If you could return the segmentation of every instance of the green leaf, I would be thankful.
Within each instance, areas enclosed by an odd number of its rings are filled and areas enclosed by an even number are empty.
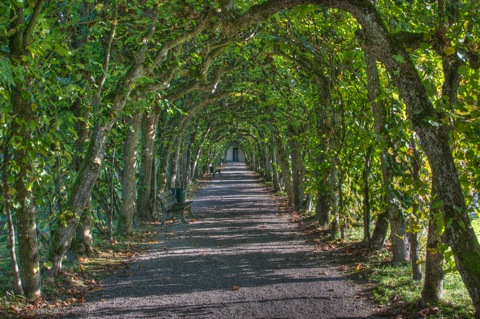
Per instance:
[[[467,66],[463,65],[462,65],[458,68],[457,73],[464,76],[468,75],[469,69]]]
[[[452,47],[448,47],[444,49],[444,53],[448,56],[449,56],[455,53],[457,51]]]
[[[399,55],[394,55],[394,59],[398,62],[401,63],[405,63],[405,58],[401,55],[397,54]]]
[[[44,263],[44,267],[49,270],[53,267],[53,263],[51,261],[47,261]]]
[[[55,45],[54,43],[55,51],[61,56],[70,56],[71,54],[71,52],[60,45],[56,43]]]
[[[433,201],[430,207],[432,209],[438,209],[438,208],[442,207],[443,203],[443,201],[439,199],[438,199],[434,201]]]

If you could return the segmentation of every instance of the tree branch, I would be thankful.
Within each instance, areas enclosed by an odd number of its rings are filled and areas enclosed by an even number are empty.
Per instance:
[[[33,34],[33,31],[37,23],[45,0],[39,0],[36,4],[32,15],[25,30],[24,29],[23,40],[24,38],[23,48],[27,48],[30,44],[31,39]]]
[[[103,66],[103,73],[101,77],[99,82],[99,86],[98,90],[101,91],[105,82],[108,72],[109,63],[110,61],[111,51],[113,40],[115,36],[117,26],[118,10],[118,2],[115,6],[112,19],[112,25],[105,50],[105,54]]]

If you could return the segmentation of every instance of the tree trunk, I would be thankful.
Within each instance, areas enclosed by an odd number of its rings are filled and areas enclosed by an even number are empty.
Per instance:
[[[409,256],[409,251],[410,247],[408,241],[408,237],[406,233],[406,222],[404,217],[402,213],[398,211],[398,207],[393,206],[394,210],[391,214],[390,224],[391,232],[390,238],[392,243],[392,264],[398,264],[407,263]]]
[[[290,154],[292,166],[292,178],[293,196],[294,200],[293,203],[295,208],[298,209],[302,208],[303,201],[304,197],[304,179],[305,171],[302,151],[301,147],[295,139],[291,139],[290,143]]]
[[[339,217],[340,213],[339,208],[339,178],[338,159],[336,154],[332,158],[332,162],[329,179],[330,189],[330,213],[334,216],[332,222],[330,229],[332,239],[338,238],[339,232]],[[336,142],[334,142],[335,145],[331,148],[336,150]]]
[[[412,271],[413,279],[416,281],[421,281],[422,279],[422,271],[420,261],[421,261],[420,257],[419,248],[418,232],[411,232],[413,233],[409,233],[410,253],[410,259],[412,267]]]
[[[371,145],[367,150],[365,156],[365,160],[363,176],[364,186],[364,195],[363,204],[364,212],[363,217],[364,233],[363,242],[370,245],[371,241],[370,230],[370,209],[369,186],[369,175],[371,166],[370,165],[370,156],[372,149]],[[382,245],[383,247],[383,242]]]
[[[183,140],[183,135],[179,133],[176,139],[176,149],[175,156],[173,160],[173,170],[172,175],[170,181],[170,188],[174,189],[177,188],[181,188],[181,171],[180,158],[182,150]]]
[[[41,284],[38,241],[37,243],[37,229],[35,217],[35,199],[33,193],[36,172],[34,165],[34,142],[35,130],[39,128],[37,120],[34,115],[31,102],[36,98],[32,96],[33,81],[30,77],[31,72],[28,65],[31,61],[31,53],[29,49],[35,37],[34,30],[39,20],[45,0],[39,0],[34,3],[11,3],[10,15],[5,28],[15,31],[2,39],[3,46],[8,43],[9,60],[12,70],[20,70],[13,74],[15,83],[10,83],[8,91],[12,109],[12,117],[11,131],[16,143],[13,153],[13,158],[10,162],[16,164],[16,173],[13,177],[15,192],[12,199],[16,208],[18,244],[18,257],[19,272],[23,291],[28,299],[35,299],[41,297]]]
[[[385,240],[386,240],[388,230],[389,226],[389,220],[388,218],[389,214],[388,210],[386,210],[377,217],[377,221],[371,238],[371,248],[375,250],[379,250],[383,249]]]
[[[192,182],[193,181],[197,178],[194,177],[197,175],[196,172],[198,169],[198,164],[199,160],[201,157],[205,145],[205,141],[214,126],[214,122],[207,127],[207,128],[204,134],[203,134],[199,143],[199,147],[193,163],[192,168],[190,173]]]
[[[69,248],[77,226],[77,216],[82,216],[84,210],[88,205],[94,185],[100,173],[101,167],[104,157],[107,138],[114,121],[103,125],[97,123],[94,129],[84,161],[73,186],[66,204],[66,209],[60,213],[56,227],[52,233],[52,238],[48,255],[48,259],[53,265],[49,272],[50,276],[55,276],[61,272],[62,268],[62,260],[68,248]]]
[[[93,223],[92,218],[93,216],[89,213],[84,213],[81,218],[80,222],[76,230],[76,237],[74,251],[76,256],[80,256],[97,257],[99,253],[94,249],[93,236]]]
[[[139,139],[140,137],[142,118],[142,113],[137,113],[128,118],[128,125],[132,129],[128,129],[124,145],[124,162],[122,188],[122,208],[121,215],[119,216],[117,232],[121,235],[128,235],[132,232],[133,222],[133,218],[138,214],[137,209],[136,171]]]
[[[419,232],[414,228],[409,235],[410,249],[410,257],[412,268],[413,279],[417,281],[421,280],[423,275],[420,263],[419,244],[419,238],[418,240]],[[421,162],[420,154],[416,147],[416,146],[413,134],[410,139],[410,146],[413,151],[412,164],[412,176],[415,182],[420,182],[420,178]],[[419,200],[420,200],[418,195],[414,195],[414,198],[412,206],[412,216],[418,216],[419,212]],[[412,221],[413,224],[417,221]]]
[[[34,174],[32,144],[33,132],[28,126],[30,122],[34,120],[32,109],[30,102],[24,99],[20,90],[16,89],[10,91],[15,121],[12,124],[12,134],[16,137],[17,141],[24,143],[24,147],[14,147],[13,159],[17,167],[17,172],[15,175],[15,188],[14,201],[18,205],[17,214],[18,245],[19,251],[19,265],[20,275],[25,296],[30,299],[34,299],[40,297],[41,293],[41,286],[39,256],[39,252],[37,240],[37,232],[35,208],[33,192]]]
[[[278,155],[277,159],[279,163],[283,177],[285,185],[285,190],[287,194],[288,200],[288,205],[293,207],[295,202],[294,199],[294,192],[292,178],[292,174],[288,158],[287,151],[283,142],[283,139],[279,136],[277,136],[276,139]]]
[[[140,217],[144,220],[150,220],[152,212],[152,178],[155,178],[152,173],[154,154],[155,141],[157,126],[159,118],[159,113],[158,108],[150,114],[146,112],[143,117],[142,124],[142,142],[141,165],[139,180],[140,179],[139,187],[138,210]]]
[[[437,219],[441,218],[441,208],[432,208],[433,205],[438,199],[435,189],[435,185],[432,188],[432,198],[429,218],[428,231],[426,256],[425,273],[425,278],[422,293],[422,304],[427,305],[436,305],[440,302],[443,292],[443,284],[445,275],[443,269],[444,256],[440,249],[439,245],[442,241],[441,229]]]
[[[268,145],[264,142],[261,144],[263,144],[262,148],[264,156],[264,166],[265,164],[264,178],[266,182],[271,182],[273,178],[272,173],[272,165],[271,158]]]
[[[22,285],[17,258],[16,249],[15,231],[12,217],[11,206],[11,196],[9,193],[10,185],[8,179],[8,169],[10,158],[9,146],[9,142],[10,138],[6,137],[2,142],[3,146],[3,162],[1,166],[2,168],[2,193],[4,202],[3,205],[6,214],[9,233],[9,241],[7,247],[10,253],[14,287],[15,289],[15,293],[24,296],[24,291]]]
[[[374,127],[377,138],[377,142],[381,145],[388,145],[381,152],[380,156],[381,162],[383,180],[383,184],[386,190],[387,210],[389,214],[392,244],[392,251],[393,255],[392,260],[394,264],[408,261],[408,238],[406,234],[406,228],[405,219],[401,210],[394,197],[392,190],[393,170],[391,166],[395,165],[394,155],[390,154],[387,149],[394,150],[394,144],[386,130],[387,119],[384,102],[378,101],[381,91],[381,86],[375,57],[366,49],[364,53],[367,68],[366,69],[368,84],[368,96],[371,103],[372,112],[374,116]],[[382,246],[378,241],[377,247]],[[380,236],[375,240],[382,240]]]
[[[324,183],[318,186],[317,193],[317,201],[315,209],[315,214],[320,226],[327,226],[330,222],[330,192],[328,186],[328,180],[324,177]]]
[[[275,192],[279,192],[281,188],[280,184],[280,180],[277,163],[278,163],[277,148],[275,142],[273,142],[272,144],[271,142],[272,159],[272,163],[273,163],[272,167],[273,183],[273,191]]]
[[[157,173],[158,177],[157,176],[158,184],[158,192],[164,192],[168,184],[168,169],[171,157],[172,149],[172,143],[169,143],[169,144],[160,157],[159,168]]]

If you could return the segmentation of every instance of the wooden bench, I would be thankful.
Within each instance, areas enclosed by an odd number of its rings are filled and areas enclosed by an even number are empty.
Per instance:
[[[172,217],[179,217],[183,223],[188,223],[185,219],[185,212],[191,216],[191,218],[195,218],[192,212],[191,207],[193,201],[188,201],[184,203],[178,203],[178,202],[174,194],[170,191],[166,191],[157,195],[158,204],[157,207],[161,207],[162,225],[165,225],[167,218]],[[154,214],[154,218],[159,219],[158,213]]]

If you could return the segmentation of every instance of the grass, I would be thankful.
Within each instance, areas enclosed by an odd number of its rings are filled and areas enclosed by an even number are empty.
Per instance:
[[[441,304],[436,307],[424,307],[419,303],[424,282],[417,282],[412,279],[410,264],[395,266],[390,265],[391,255],[388,241],[386,245],[387,249],[380,251],[372,251],[362,244],[363,231],[361,227],[351,228],[345,231],[346,239],[331,241],[327,241],[321,237],[326,231],[320,228],[307,213],[300,217],[302,226],[308,234],[315,237],[313,241],[324,249],[336,250],[344,255],[346,262],[351,261],[349,267],[344,267],[358,283],[365,284],[365,290],[371,292],[372,300],[380,306],[379,315],[392,318],[428,318],[432,319],[461,318],[473,318],[474,309],[469,295],[458,272],[450,272],[446,274],[444,285],[444,292]],[[480,220],[476,219],[472,222],[480,241]]]
[[[472,318],[474,310],[469,296],[458,272],[446,274],[444,286],[444,295],[441,304],[436,307],[422,307],[420,303],[420,298],[422,290],[422,282],[417,282],[411,279],[411,269],[410,265],[396,266],[387,265],[369,264],[369,268],[364,268],[363,272],[368,272],[367,276],[371,282],[375,282],[377,286],[373,291],[373,298],[377,303],[388,307],[387,314],[398,316],[405,318],[419,318],[423,317],[428,318]]]

